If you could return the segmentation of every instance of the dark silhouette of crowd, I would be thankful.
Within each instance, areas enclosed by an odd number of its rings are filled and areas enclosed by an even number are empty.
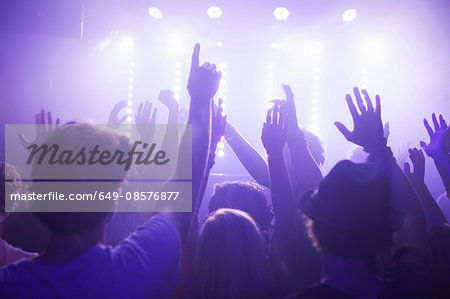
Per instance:
[[[341,160],[324,177],[321,169],[326,157],[325,147],[320,137],[300,125],[296,112],[294,95],[288,85],[283,85],[287,99],[274,101],[262,124],[261,139],[268,158],[262,157],[227,120],[223,112],[221,99],[214,101],[222,76],[215,64],[199,61],[200,45],[196,44],[193,52],[187,89],[191,98],[187,121],[192,130],[190,134],[167,129],[163,144],[169,156],[176,151],[179,165],[162,169],[169,176],[176,177],[186,156],[192,163],[192,212],[116,212],[113,204],[98,212],[5,212],[5,194],[56,191],[58,186],[24,182],[17,166],[1,161],[0,242],[0,298],[450,298],[450,236],[449,213],[440,207],[441,203],[449,204],[450,176],[450,129],[442,115],[432,115],[430,120],[422,120],[430,138],[409,149],[409,162],[399,165],[391,150],[382,117],[382,102],[378,94],[374,97],[356,87],[345,98],[353,123],[352,131],[341,122],[334,123],[341,135],[357,147],[355,151],[363,161]],[[112,111],[106,128],[74,120],[64,124],[44,110],[35,116],[38,127],[36,141],[68,146],[101,144],[105,149],[131,151],[130,139],[113,131],[126,120],[117,116],[127,101],[120,101]],[[222,139],[226,140],[255,182],[231,181],[215,185],[212,198],[205,198],[205,189],[214,164],[217,145]],[[115,164],[76,168],[76,176],[88,179],[115,176],[114,182],[99,182],[106,191],[122,193],[133,188],[127,179],[138,179],[146,170],[143,166],[127,171]],[[155,134],[154,127],[157,111],[150,102],[140,104],[135,121],[141,140],[151,142]],[[432,159],[447,192],[437,201],[425,185],[425,162]],[[163,90],[158,100],[169,110],[167,124],[181,124],[178,104],[171,91]],[[35,179],[41,171],[63,178],[72,177],[74,168],[48,168],[35,164],[30,173]],[[209,213],[205,221],[199,222],[199,210],[205,200]],[[70,186],[72,192],[91,192],[94,187],[75,185]],[[31,144],[23,134],[19,137],[25,147]]]

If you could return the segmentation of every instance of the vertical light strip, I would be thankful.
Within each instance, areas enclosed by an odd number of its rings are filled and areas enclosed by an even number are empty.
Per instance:
[[[135,86],[134,87],[135,77],[134,79],[135,71],[135,64],[133,61],[129,61],[129,69],[128,74],[129,72],[128,83],[128,100],[127,102],[128,106],[126,110],[127,117],[126,121],[130,124],[133,120],[132,116],[133,110],[132,111],[133,102],[132,100],[134,96],[134,92]],[[128,134],[127,135],[129,138]]]
[[[316,132],[319,128],[319,106],[320,102],[319,100],[320,92],[319,94],[320,84],[320,69],[319,67],[315,67],[313,71],[313,84],[312,101],[311,122],[311,129]]]
[[[181,85],[181,78],[182,68],[182,64],[181,62],[177,62],[176,64],[175,62],[175,71],[174,86],[173,90],[175,99],[178,100],[180,99]]]

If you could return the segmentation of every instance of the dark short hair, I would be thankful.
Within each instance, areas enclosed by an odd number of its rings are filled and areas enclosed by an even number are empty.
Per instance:
[[[376,257],[379,254],[387,247],[392,246],[392,232],[381,232],[377,234],[372,233],[364,235],[357,235],[351,236],[342,234],[332,230],[318,222],[305,217],[305,223],[308,229],[308,234],[316,250],[321,253],[333,255],[337,257],[343,257],[344,259],[357,258],[369,261],[373,261]]]
[[[254,219],[267,241],[270,237],[272,228],[273,211],[272,206],[264,193],[264,189],[259,184],[248,182],[232,181],[234,182],[227,182],[215,185],[214,193],[211,198],[209,205],[209,211],[210,213],[222,208],[237,209],[247,213]]]

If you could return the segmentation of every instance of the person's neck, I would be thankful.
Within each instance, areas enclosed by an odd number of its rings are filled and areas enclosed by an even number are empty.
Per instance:
[[[377,298],[384,286],[384,282],[375,276],[368,262],[360,259],[345,259],[341,257],[337,257],[330,255],[324,255],[322,265],[322,278],[321,282],[339,291],[357,298]]]
[[[97,225],[93,230],[77,235],[67,237],[65,236],[59,236],[52,234],[47,249],[42,255],[35,259],[36,262],[47,264],[65,263],[79,256],[87,250],[100,243],[104,243],[104,233],[105,229],[104,225]]]

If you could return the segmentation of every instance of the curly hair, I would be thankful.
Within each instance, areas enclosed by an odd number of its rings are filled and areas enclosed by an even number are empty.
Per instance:
[[[337,257],[343,257],[344,259],[359,258],[368,261],[374,261],[377,255],[381,253],[383,249],[392,245],[392,232],[374,233],[356,236],[346,235],[333,231],[327,227],[304,216],[308,234],[314,246],[318,252],[326,254],[331,254]]]
[[[271,204],[264,193],[264,189],[258,184],[250,182],[241,182],[235,181],[233,182],[227,182],[215,185],[214,193],[211,198],[209,205],[209,212],[211,213],[222,208],[236,209],[241,210],[249,214],[254,219],[265,238],[269,242],[272,231],[273,221],[273,209]]]

